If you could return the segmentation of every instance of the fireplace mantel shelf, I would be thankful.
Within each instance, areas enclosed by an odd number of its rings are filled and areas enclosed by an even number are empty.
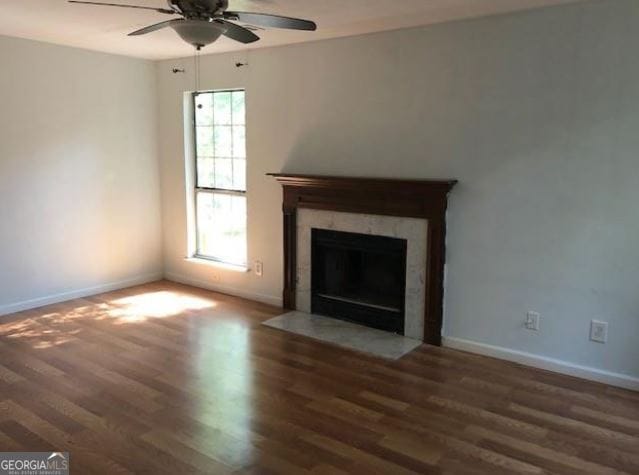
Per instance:
[[[355,188],[360,189],[377,189],[400,188],[414,191],[418,190],[425,191],[439,190],[449,192],[458,181],[456,180],[420,180],[398,179],[353,177],[328,176],[301,174],[269,173],[268,176],[272,176],[283,185],[306,187],[321,187],[351,189]]]
[[[447,196],[458,180],[411,180],[355,177],[342,177],[300,174],[270,173],[283,186],[284,240],[284,308],[296,310],[295,294],[297,269],[297,209],[302,208],[403,217],[419,218],[428,220],[428,252],[424,342],[440,345],[443,310],[443,291]]]

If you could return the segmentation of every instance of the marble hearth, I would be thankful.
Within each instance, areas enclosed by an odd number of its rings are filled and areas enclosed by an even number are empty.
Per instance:
[[[289,332],[368,354],[387,359],[395,360],[399,359],[421,345],[422,341],[405,337],[388,332],[374,329],[341,320],[295,311],[267,320],[263,324],[269,327]]]

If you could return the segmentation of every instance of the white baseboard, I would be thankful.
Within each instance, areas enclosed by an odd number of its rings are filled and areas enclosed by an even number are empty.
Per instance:
[[[256,293],[233,287],[226,286],[199,280],[182,275],[168,272],[170,273],[165,273],[165,279],[175,282],[221,293],[239,297],[259,302],[278,307],[281,307],[283,303],[282,298],[269,295],[265,295]]]
[[[162,272],[148,274],[121,281],[113,282],[82,289],[69,291],[61,293],[0,306],[0,317],[18,312],[75,299],[126,288],[160,280],[164,277]]]
[[[639,378],[627,375],[579,365],[556,359],[496,346],[453,337],[442,337],[442,344],[446,347],[501,359],[518,363],[529,366],[585,379],[632,390],[639,391]]]

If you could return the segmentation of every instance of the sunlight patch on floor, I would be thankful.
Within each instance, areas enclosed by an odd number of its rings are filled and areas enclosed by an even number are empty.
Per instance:
[[[95,322],[102,321],[117,324],[142,323],[153,319],[166,318],[195,311],[217,307],[216,301],[174,291],[154,291],[80,306],[61,311],[57,305],[43,308],[45,312],[26,319],[0,324],[0,336],[10,340],[27,342],[35,349],[45,349],[61,345],[76,340],[76,335],[84,331],[77,326],[76,322]]]
[[[22,321],[9,323],[11,324],[0,325],[0,335],[8,340],[24,340],[32,342],[33,348],[40,349],[44,349],[54,347],[75,340],[75,335],[79,333],[80,329],[67,330],[56,328],[40,322],[36,319],[27,319]],[[52,317],[49,314],[45,317]]]
[[[133,323],[158,318],[165,318],[189,311],[199,310],[216,307],[216,303],[210,300],[200,298],[190,295],[167,291],[159,291],[132,296],[113,300],[108,302],[110,308],[107,312],[109,317],[118,319],[121,323]]]

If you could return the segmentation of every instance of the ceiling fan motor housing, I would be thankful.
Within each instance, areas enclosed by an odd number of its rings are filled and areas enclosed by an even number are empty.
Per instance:
[[[209,20],[216,17],[220,17],[228,9],[228,0],[168,0],[169,5],[172,9],[181,13],[188,19],[204,19]]]

